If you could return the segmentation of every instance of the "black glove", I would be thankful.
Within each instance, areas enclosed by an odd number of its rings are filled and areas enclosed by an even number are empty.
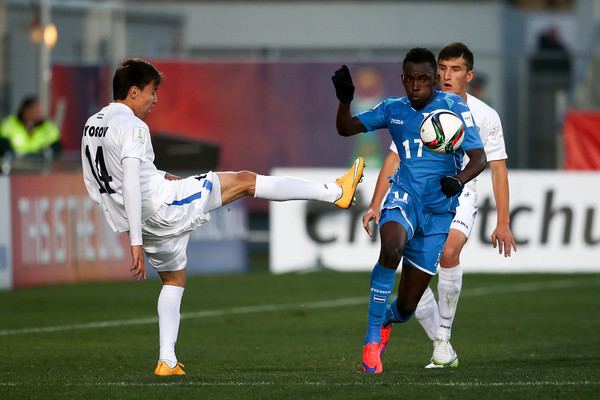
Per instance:
[[[340,69],[339,68],[331,78],[335,87],[337,99],[341,102],[347,104],[349,104],[353,99],[355,88],[353,84],[349,69],[345,64]]]
[[[461,180],[456,176],[446,176],[440,179],[441,190],[448,198],[458,194],[461,192],[464,186]]]

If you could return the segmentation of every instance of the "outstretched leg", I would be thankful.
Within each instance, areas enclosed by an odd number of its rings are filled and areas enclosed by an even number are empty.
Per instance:
[[[249,171],[233,172],[217,172],[221,188],[222,206],[245,196],[252,196],[273,201],[304,200],[314,200],[332,203],[341,208],[348,208],[351,204],[357,187],[363,176],[364,164],[364,159],[359,157],[345,175],[334,182],[322,183],[299,178],[283,176],[269,176],[259,175]]]

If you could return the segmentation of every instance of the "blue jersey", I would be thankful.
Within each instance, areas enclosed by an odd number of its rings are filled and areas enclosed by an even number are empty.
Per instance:
[[[433,99],[427,106],[420,110],[415,110],[407,97],[397,98],[388,98],[370,110],[356,115],[368,131],[384,128],[388,129],[397,148],[400,159],[400,166],[393,179],[395,184],[409,193],[421,202],[424,211],[435,212],[441,212],[454,211],[458,203],[458,195],[448,198],[441,192],[440,177],[457,175],[461,170],[465,150],[484,149],[472,116],[466,103],[460,96],[435,90]],[[446,154],[438,154],[424,149],[420,139],[419,128],[422,121],[431,111],[442,109],[451,110],[461,118],[465,127],[465,137],[459,150]]]

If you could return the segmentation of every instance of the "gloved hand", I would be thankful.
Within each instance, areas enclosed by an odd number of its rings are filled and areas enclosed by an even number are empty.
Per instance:
[[[349,69],[345,64],[340,69],[336,70],[335,74],[331,78],[335,87],[337,99],[341,102],[347,104],[349,104],[353,99],[355,88],[353,84]]]
[[[440,179],[441,190],[445,195],[447,197],[451,197],[460,193],[463,189],[464,185],[460,179],[456,176],[446,176]]]

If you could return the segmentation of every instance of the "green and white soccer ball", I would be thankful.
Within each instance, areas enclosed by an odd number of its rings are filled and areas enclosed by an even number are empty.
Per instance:
[[[454,112],[444,109],[440,109],[432,112],[425,117],[421,124],[419,129],[421,141],[426,149],[435,153],[442,154],[449,153],[460,148],[465,135],[465,129],[461,119]]]

